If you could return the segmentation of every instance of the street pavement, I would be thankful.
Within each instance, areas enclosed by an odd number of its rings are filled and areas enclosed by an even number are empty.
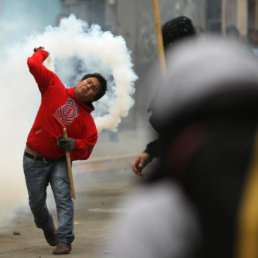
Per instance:
[[[75,239],[72,245],[72,251],[68,256],[72,258],[98,258],[99,254],[104,257],[111,251],[107,247],[103,248],[103,243],[110,238],[110,233],[108,229],[112,224],[112,218],[119,213],[126,212],[126,207],[122,207],[120,201],[123,196],[131,191],[138,184],[138,180],[131,170],[127,168],[118,170],[104,171],[86,172],[83,174],[75,175],[74,180],[76,193],[75,208],[75,223],[74,227]],[[27,211],[21,211],[20,215],[15,219],[6,232],[0,234],[0,258],[42,258],[53,257],[52,252],[53,248],[47,244],[44,238],[42,230],[38,229],[34,224],[33,218],[28,207]],[[48,206],[52,207],[51,209],[56,225],[56,215],[51,194],[53,193],[49,192],[49,197]]]

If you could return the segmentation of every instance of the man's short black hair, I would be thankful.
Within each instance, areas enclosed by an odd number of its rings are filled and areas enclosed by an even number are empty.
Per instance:
[[[97,78],[101,86],[101,88],[98,94],[96,94],[95,98],[94,96],[94,101],[96,101],[103,97],[105,95],[107,88],[107,82],[105,78],[99,73],[94,73],[90,74],[87,74],[82,77],[81,81],[82,81],[90,77],[94,77]]]
[[[166,22],[162,27],[162,32],[164,48],[166,49],[167,48],[177,41],[178,41],[185,38],[196,35],[196,30],[191,20],[187,17],[183,16],[179,16],[179,17],[173,19]]]

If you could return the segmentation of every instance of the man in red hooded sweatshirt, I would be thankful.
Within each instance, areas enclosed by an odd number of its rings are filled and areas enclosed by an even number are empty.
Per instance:
[[[29,197],[29,202],[34,218],[37,227],[42,228],[47,242],[52,246],[56,246],[52,254],[68,254],[71,250],[71,244],[74,239],[73,226],[73,219],[74,211],[67,166],[65,155],[65,151],[70,151],[71,160],[81,160],[88,159],[97,140],[98,135],[94,121],[90,113],[94,110],[92,102],[98,100],[105,94],[107,87],[106,79],[99,73],[88,74],[83,77],[76,87],[72,88],[65,88],[63,84],[56,74],[46,68],[43,63],[49,54],[43,47],[34,48],[34,54],[28,58],[28,66],[31,73],[34,77],[36,81],[42,97],[41,104],[34,122],[27,139],[23,160],[24,171]],[[59,228],[55,230],[52,217],[50,214],[46,205],[46,188],[50,182],[56,203]],[[67,127],[68,139],[62,136],[64,127]]]

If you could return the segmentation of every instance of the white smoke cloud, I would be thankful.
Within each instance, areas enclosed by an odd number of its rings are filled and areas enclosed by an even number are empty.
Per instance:
[[[0,102],[1,106],[0,113],[1,136],[0,141],[1,145],[0,188],[0,220],[2,227],[6,224],[13,209],[27,198],[27,192],[22,167],[22,154],[25,146],[27,135],[31,127],[40,103],[40,95],[33,77],[29,72],[26,62],[28,57],[32,55],[34,47],[43,46],[49,51],[51,60],[46,60],[45,65],[54,70],[67,86],[75,86],[85,73],[98,72],[104,75],[108,80],[109,89],[105,97],[95,104],[96,111],[93,112],[98,130],[106,129],[115,130],[121,121],[128,113],[134,102],[132,96],[134,92],[134,83],[137,77],[132,68],[130,54],[122,37],[113,35],[109,32],[102,32],[100,27],[96,25],[89,27],[86,22],[76,19],[73,15],[62,21],[59,27],[48,26],[43,33],[28,36],[24,42],[14,45],[0,53],[0,85],[1,89]]]
[[[125,41],[121,36],[115,36],[110,32],[103,32],[97,24],[89,27],[87,23],[81,20],[76,19],[73,14],[68,18],[62,20],[59,27],[47,27],[45,33],[35,36],[31,36],[26,47],[26,51],[31,52],[34,46],[44,46],[50,53],[51,61],[48,67],[54,69],[67,86],[74,86],[81,78],[85,73],[98,72],[104,75],[108,80],[108,92],[106,96],[95,104],[96,110],[93,114],[99,132],[104,128],[115,131],[122,118],[127,116],[129,109],[133,106],[134,102],[132,96],[134,92],[134,83],[137,77],[132,68],[133,66]]]

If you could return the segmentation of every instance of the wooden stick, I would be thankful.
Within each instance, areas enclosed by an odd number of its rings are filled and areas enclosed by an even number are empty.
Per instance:
[[[165,76],[166,72],[165,56],[164,51],[163,39],[161,29],[160,20],[159,5],[159,1],[157,0],[153,0],[154,17],[155,21],[156,33],[158,50],[159,58],[161,69],[163,76]]]
[[[76,199],[75,194],[74,185],[72,171],[71,160],[70,153],[69,151],[65,151],[66,158],[67,162],[68,171],[70,182],[71,196],[72,194],[73,199]],[[63,128],[63,133],[65,138],[67,138],[68,137],[67,133],[67,129],[65,128]]]

